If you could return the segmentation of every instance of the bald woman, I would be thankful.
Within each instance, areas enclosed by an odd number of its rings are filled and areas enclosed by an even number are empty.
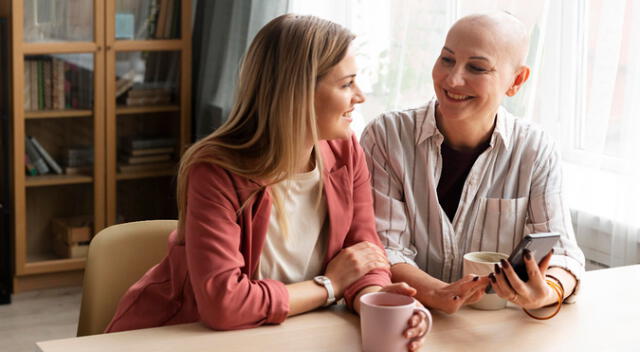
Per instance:
[[[521,21],[506,13],[491,13],[467,16],[456,22],[449,31],[439,57],[433,67],[432,74],[436,97],[422,107],[384,113],[367,126],[361,139],[371,173],[377,229],[390,259],[393,281],[405,281],[418,290],[417,298],[426,306],[452,314],[464,305],[476,302],[484,296],[484,290],[490,283],[500,296],[526,309],[535,309],[559,302],[559,293],[547,280],[564,289],[563,302],[573,302],[584,270],[584,257],[575,240],[568,209],[562,197],[561,160],[555,147],[540,129],[513,116],[500,105],[504,96],[515,96],[529,77],[530,68],[525,65],[528,45],[528,33]],[[521,281],[507,263],[496,267],[495,273],[485,277],[462,276],[463,254],[475,251],[491,251],[510,253],[524,235],[539,232],[556,232],[562,235],[553,251],[545,256],[539,266],[530,253],[525,260],[531,279],[526,282]]]

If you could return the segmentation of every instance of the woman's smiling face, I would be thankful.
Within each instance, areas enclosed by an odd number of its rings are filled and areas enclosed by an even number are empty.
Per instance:
[[[323,77],[321,78],[317,84],[315,95],[315,109],[317,121],[318,137],[320,140],[343,139],[349,138],[351,135],[350,125],[352,121],[351,115],[356,105],[365,101],[365,97],[355,82],[357,67],[354,53],[350,46],[344,58]]]
[[[502,40],[496,37],[496,33],[489,30],[481,24],[470,22],[456,24],[448,33],[445,44],[438,59],[433,68],[432,75],[435,91],[439,104],[438,108],[441,116],[445,119],[467,119],[474,121],[479,119],[483,121],[494,116],[505,94],[511,95],[516,93],[511,89],[517,77],[516,66],[513,61],[514,56],[513,49]]]

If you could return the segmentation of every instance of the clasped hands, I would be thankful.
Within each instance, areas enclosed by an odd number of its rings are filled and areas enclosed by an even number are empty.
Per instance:
[[[487,285],[492,285],[497,295],[525,309],[537,309],[557,302],[558,297],[554,290],[545,282],[545,275],[549,265],[553,251],[549,252],[537,266],[535,256],[530,251],[525,250],[524,260],[529,278],[527,282],[522,281],[507,260],[502,260],[500,265],[496,264],[493,273],[485,276],[478,276],[470,274],[450,284],[444,283],[427,295],[428,302],[424,302],[428,307],[437,309],[450,314],[457,312],[462,306],[478,302],[484,296]]]

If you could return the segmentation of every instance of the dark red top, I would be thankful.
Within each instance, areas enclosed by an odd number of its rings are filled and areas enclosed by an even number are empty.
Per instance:
[[[437,186],[437,192],[439,203],[452,223],[458,207],[464,184],[468,175],[476,160],[489,146],[489,142],[487,141],[474,150],[470,151],[457,151],[448,146],[444,141],[441,146],[442,164],[442,171],[439,182]]]

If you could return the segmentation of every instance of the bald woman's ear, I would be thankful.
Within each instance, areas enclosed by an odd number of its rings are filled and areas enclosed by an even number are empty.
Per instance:
[[[530,67],[524,65],[516,70],[516,75],[513,82],[505,94],[510,97],[514,96],[528,79],[530,74]]]

